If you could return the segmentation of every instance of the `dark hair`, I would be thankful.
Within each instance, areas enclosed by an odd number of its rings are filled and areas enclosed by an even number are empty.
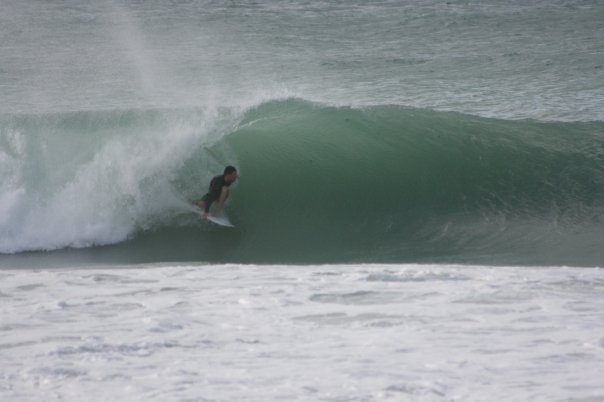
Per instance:
[[[233,166],[228,165],[224,170],[224,175],[230,174],[237,171],[237,169]]]

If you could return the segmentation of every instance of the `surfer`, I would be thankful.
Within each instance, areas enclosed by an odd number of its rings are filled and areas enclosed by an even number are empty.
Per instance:
[[[227,166],[224,170],[224,174],[216,176],[211,180],[208,193],[204,195],[201,199],[194,201],[195,205],[204,211],[204,218],[207,218],[210,212],[211,205],[216,201],[219,202],[211,215],[215,217],[219,215],[229,194],[229,186],[235,182],[239,176],[236,168],[232,166]]]

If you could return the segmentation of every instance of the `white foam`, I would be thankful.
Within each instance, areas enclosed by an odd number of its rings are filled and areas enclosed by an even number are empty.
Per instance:
[[[2,400],[38,401],[42,399],[85,400],[217,400],[240,401],[324,400],[457,401],[514,400],[601,400],[604,396],[601,374],[604,369],[604,286],[601,269],[565,268],[472,267],[437,265],[263,266],[164,266],[160,265],[42,271],[0,271],[2,307],[0,353],[2,357],[0,396]]]
[[[40,157],[33,152],[20,154],[10,162],[11,170],[6,172],[0,195],[0,210],[2,217],[0,224],[0,252],[15,252],[34,249],[50,249],[114,243],[125,239],[137,229],[182,210],[182,198],[173,187],[174,173],[197,149],[210,144],[226,132],[224,124],[233,124],[232,117],[221,115],[218,111],[207,109],[197,117],[193,111],[188,120],[173,119],[151,127],[140,126],[135,132],[114,133],[90,150],[91,160],[60,160],[54,155]],[[48,133],[48,138],[34,138],[30,141],[41,141],[40,149],[70,147],[70,143],[54,144],[53,133]],[[83,151],[75,147],[72,151],[78,154]],[[78,133],[84,138],[92,133]]]

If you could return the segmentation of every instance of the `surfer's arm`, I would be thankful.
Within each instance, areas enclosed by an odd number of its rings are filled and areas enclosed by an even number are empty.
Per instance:
[[[213,216],[217,216],[219,215],[228,196],[229,190],[228,186],[223,186],[221,192],[221,193],[216,206],[212,214]]]

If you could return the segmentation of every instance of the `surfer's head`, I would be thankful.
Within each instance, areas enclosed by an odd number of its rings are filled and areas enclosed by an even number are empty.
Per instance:
[[[232,183],[236,181],[238,176],[237,169],[233,166],[227,166],[224,170],[224,178],[228,183]]]

